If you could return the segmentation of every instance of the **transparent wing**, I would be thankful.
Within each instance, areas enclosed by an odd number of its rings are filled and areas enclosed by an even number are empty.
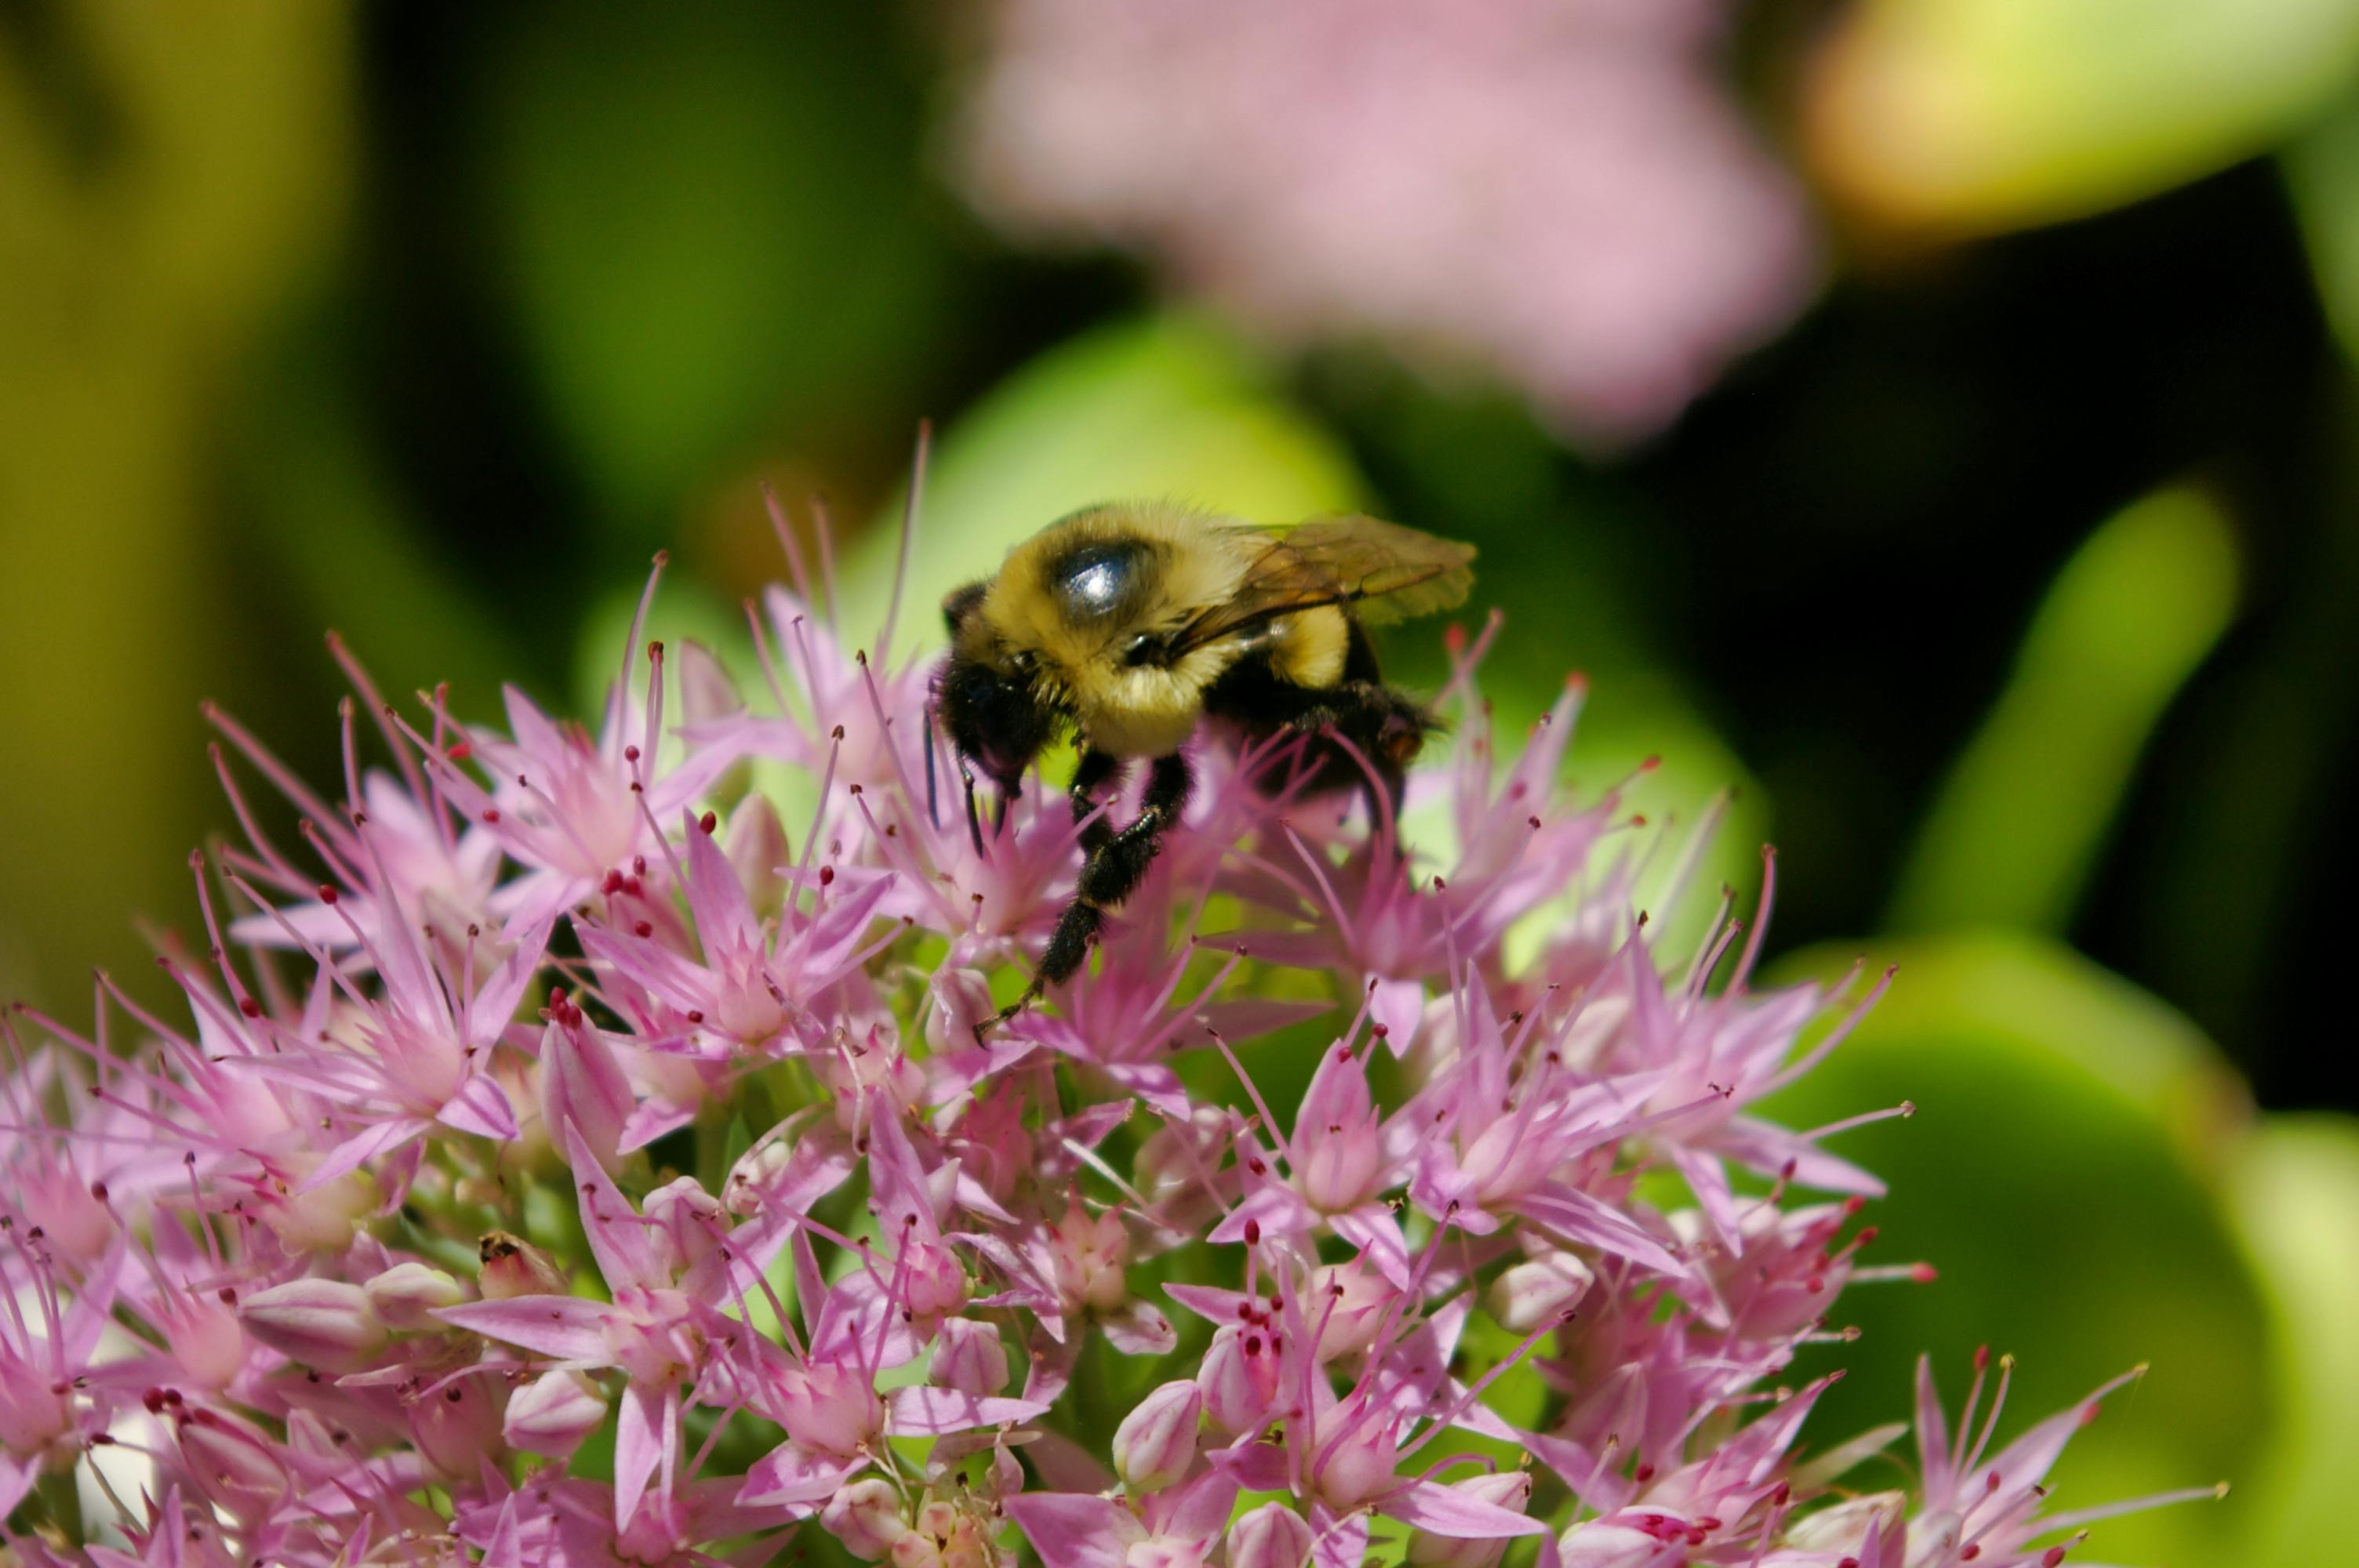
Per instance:
[[[1184,652],[1294,611],[1326,605],[1352,605],[1364,621],[1386,623],[1445,611],[1462,603],[1471,589],[1473,546],[1370,517],[1354,515],[1315,519],[1271,534],[1249,566],[1234,598],[1201,613],[1175,638],[1175,652]]]

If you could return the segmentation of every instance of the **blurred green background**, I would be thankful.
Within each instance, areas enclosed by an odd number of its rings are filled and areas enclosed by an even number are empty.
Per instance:
[[[918,586],[930,596],[1060,510],[1113,493],[1177,494],[1268,520],[1355,505],[1483,546],[1481,598],[1508,616],[1484,681],[1509,722],[1538,713],[1573,667],[1594,681],[1570,783],[1594,790],[1658,752],[1649,809],[1690,819],[1715,789],[1738,789],[1719,870],[1748,899],[1764,838],[1781,850],[1774,947],[1789,975],[1899,960],[1888,1004],[1785,1111],[1804,1124],[1908,1097],[1922,1110],[1843,1145],[1894,1181],[1879,1249],[1940,1266],[1937,1285],[1861,1287],[1842,1303],[1858,1369],[1814,1420],[1821,1443],[1902,1411],[1911,1357],[1931,1349],[1955,1395],[1978,1342],[2022,1357],[2014,1425],[2143,1358],[2154,1370],[2067,1461],[2065,1503],[2233,1477],[2228,1502],[2132,1519],[2099,1539],[2109,1558],[2218,1563],[2330,1561],[2349,1546],[2337,1481],[2359,1471],[2359,1076],[2344,984],[2359,726],[2359,0],[1798,0],[1690,5],[1652,58],[1666,114],[1723,115],[1796,238],[1745,321],[1691,351],[1695,385],[1617,425],[1507,362],[1386,325],[1279,319],[1234,256],[1243,210],[1183,211],[1201,168],[1155,168],[1165,210],[1089,233],[1026,221],[1006,182],[1055,174],[1003,125],[994,187],[973,172],[998,70],[1045,37],[1091,10],[1035,0],[995,5],[46,5],[7,0],[0,17],[0,987],[71,1013],[93,964],[139,971],[153,927],[189,924],[185,853],[226,822],[196,705],[216,697],[311,777],[335,775],[337,675],[318,637],[339,629],[392,694],[447,681],[461,713],[488,714],[503,678],[579,703],[656,548],[672,551],[663,614],[735,651],[734,605],[778,568],[757,487],[772,482],[799,518],[821,495],[852,533],[846,594],[877,603],[882,537],[920,417],[940,432]],[[1531,3],[1600,105],[1633,59],[1603,0]],[[1639,308],[1562,321],[1538,267],[1529,301],[1473,283],[1430,312],[1499,303],[1579,358]],[[1419,243],[1486,254],[1480,221],[1440,203],[1369,227],[1370,268]],[[1533,168],[1625,165],[1540,93],[1525,126]],[[1190,81],[1189,135],[1283,135]],[[1549,242],[1604,272],[1635,226],[1604,222]],[[1617,198],[1637,217],[1703,198],[1659,168]],[[1741,265],[1748,233],[1704,224],[1680,259]],[[1439,648],[1416,628],[1391,649],[1406,681],[1431,682]],[[1680,269],[1633,254],[1614,287],[1676,290]],[[1346,255],[1363,236],[1259,207]],[[1192,21],[1217,80],[1225,6]]]

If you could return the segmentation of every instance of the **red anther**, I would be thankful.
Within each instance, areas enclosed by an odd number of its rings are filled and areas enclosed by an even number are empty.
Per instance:
[[[164,1391],[158,1388],[150,1387],[142,1394],[142,1402],[150,1414],[159,1414],[165,1407],[166,1401]]]
[[[1973,1357],[1973,1367],[1978,1374],[1987,1371],[1991,1359],[1991,1355],[1988,1346],[1984,1344],[1977,1347]]]
[[[1922,1284],[1930,1284],[1938,1279],[1938,1270],[1929,1262],[1920,1262],[1911,1266],[1910,1274],[1911,1281]]]
[[[601,883],[601,892],[606,895],[611,896],[620,892],[624,884],[623,875],[617,871],[609,871]]]
[[[240,1012],[248,1019],[259,1018],[264,1011],[259,1001],[251,995],[241,997],[238,1003]]]
[[[699,818],[699,827],[703,833],[709,836],[714,832],[717,825],[717,816],[714,812],[707,811]]]
[[[2042,1554],[2041,1561],[2042,1568],[2059,1568],[2065,1559],[2066,1548],[2060,1545],[2049,1549]]]
[[[823,887],[831,885],[835,879],[835,869],[832,866],[821,866],[819,877],[820,884]]]
[[[641,754],[639,747],[635,744],[625,745],[624,755],[625,762],[634,762],[639,760]]]
[[[1257,1335],[1250,1335],[1245,1337],[1243,1347],[1244,1353],[1249,1357],[1256,1357],[1262,1352],[1262,1338]]]
[[[1825,1282],[1821,1276],[1814,1274],[1806,1278],[1804,1284],[1806,1291],[1810,1293],[1820,1293],[1824,1290]]]
[[[1372,1026],[1372,1035],[1378,1040],[1388,1039],[1389,1035],[1389,1026],[1382,1022],[1377,1022]]]
[[[461,741],[447,748],[445,754],[448,759],[453,761],[464,761],[473,754],[472,741]]]
[[[496,825],[501,819],[501,812],[495,807],[485,809],[482,814],[482,821],[487,825]]]
[[[640,921],[634,924],[633,930],[636,935],[644,938],[651,936],[653,928],[651,923],[647,921]]]
[[[334,905],[338,901],[339,892],[332,884],[321,883],[316,889],[318,896],[324,904]]]
[[[700,1010],[690,1010],[686,1015],[687,1022],[692,1025],[701,1025],[705,1020],[705,1014]]]
[[[1633,1477],[1636,1482],[1641,1485],[1650,1482],[1656,1474],[1656,1468],[1651,1463],[1642,1462],[1634,1469]]]
[[[1969,1543],[1960,1548],[1959,1558],[1961,1562],[1971,1562],[1981,1556],[1981,1546],[1977,1543]]]
[[[1261,1238],[1261,1227],[1257,1219],[1248,1218],[1244,1226],[1244,1235],[1247,1246],[1257,1246]]]
[[[1845,1216],[1854,1216],[1863,1211],[1865,1206],[1864,1198],[1854,1195],[1844,1199],[1842,1206]]]
[[[1857,1233],[1856,1244],[1863,1247],[1872,1244],[1880,1233],[1879,1227],[1865,1227]]]

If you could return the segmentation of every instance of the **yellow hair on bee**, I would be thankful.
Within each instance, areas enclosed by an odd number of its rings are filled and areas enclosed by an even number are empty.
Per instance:
[[[1229,640],[1193,649],[1172,665],[1127,665],[1122,654],[1133,637],[1175,633],[1200,612],[1231,600],[1266,537],[1235,522],[1167,504],[1143,503],[1090,509],[1061,520],[1012,549],[984,597],[978,620],[1003,646],[1030,652],[1039,666],[1036,678],[1048,693],[1071,707],[1090,743],[1119,757],[1155,756],[1174,751],[1193,733],[1201,718],[1202,692],[1237,659],[1242,645]],[[1151,553],[1151,567],[1140,574],[1141,601],[1117,619],[1098,623],[1076,622],[1060,604],[1050,575],[1059,563],[1091,545],[1142,545]]]

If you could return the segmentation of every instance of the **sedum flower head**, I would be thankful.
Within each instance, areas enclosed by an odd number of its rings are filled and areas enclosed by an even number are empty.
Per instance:
[[[1200,795],[1082,977],[981,1046],[971,1026],[1015,989],[1076,874],[1077,833],[1063,803],[1028,787],[987,831],[940,804],[922,662],[882,672],[784,588],[760,609],[765,696],[745,701],[709,656],[639,643],[595,727],[570,725],[510,693],[503,729],[384,707],[354,661],[342,786],[318,794],[226,716],[223,777],[245,839],[196,863],[203,940],[160,957],[183,1005],[154,1011],[102,979],[87,1028],[19,1006],[5,1021],[10,1114],[0,1138],[0,1507],[25,1563],[650,1564],[766,1562],[808,1531],[896,1568],[1000,1568],[1025,1546],[1049,1568],[1342,1568],[1387,1543],[1428,1568],[1488,1568],[1521,1536],[1557,1565],[2053,1563],[2103,1511],[2043,1516],[2039,1482],[2082,1409],[1988,1454],[1989,1428],[1951,1438],[1928,1376],[1918,1412],[1921,1492],[1832,1498],[1839,1464],[1795,1459],[1797,1434],[1829,1379],[1775,1392],[1847,1284],[1910,1272],[1860,1263],[1875,1178],[1755,1107],[1833,1045],[1879,988],[1754,987],[1759,933],[1723,924],[1700,956],[1665,954],[1626,901],[1637,831],[1612,797],[1578,806],[1553,784],[1580,700],[1569,691],[1504,772],[1465,646],[1441,698],[1458,719],[1450,752],[1411,781],[1409,817],[1450,825],[1440,841],[1261,792],[1262,757],[1205,750]],[[270,836],[248,795],[256,774],[295,805],[299,838]],[[756,759],[800,776],[777,800],[747,787]],[[386,714],[364,769],[358,713]],[[1502,1410],[1555,1411],[1527,1430]]]

